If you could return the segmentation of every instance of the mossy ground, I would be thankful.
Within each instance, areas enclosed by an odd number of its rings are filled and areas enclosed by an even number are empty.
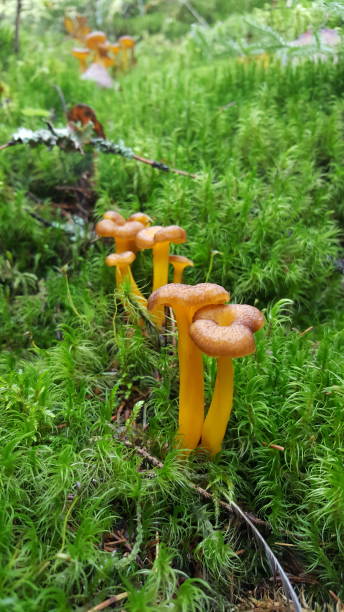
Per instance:
[[[53,28],[38,41],[29,30],[23,32],[20,57],[11,54],[8,31],[4,25],[1,144],[21,125],[39,130],[45,112],[56,126],[66,122],[58,91],[62,92],[68,106],[80,102],[92,105],[110,140],[122,140],[138,153],[199,175],[197,180],[164,173],[122,158],[96,154],[96,158],[17,146],[0,152],[0,214],[1,410],[0,609],[19,611],[86,610],[115,593],[129,593],[116,607],[125,610],[232,610],[256,588],[257,595],[272,592],[271,572],[262,553],[246,529],[220,509],[217,500],[235,499],[245,510],[270,523],[272,530],[260,529],[311,607],[320,610],[336,605],[330,591],[343,598],[344,545],[343,397],[344,385],[343,274],[343,61],[280,63],[241,62],[222,54],[209,56],[188,33],[186,16],[177,35],[146,34],[138,47],[138,63],[130,73],[119,77],[119,89],[101,90],[80,79],[70,51],[73,43]],[[254,304],[265,312],[267,324],[258,334],[256,355],[236,361],[234,410],[221,454],[211,462],[196,456],[182,461],[171,448],[177,421],[178,368],[174,349],[129,321],[114,287],[113,271],[103,264],[112,244],[96,240],[92,227],[103,211],[114,206],[125,215],[143,209],[159,224],[179,224],[187,230],[188,241],[174,250],[191,258],[196,265],[186,273],[186,283],[218,282],[231,292],[232,300]],[[135,278],[148,297],[151,284],[150,253],[142,253],[135,265]],[[72,190],[94,163],[94,176],[88,187],[95,207],[87,210]],[[147,449],[165,463],[162,469],[155,468],[122,442],[125,438]],[[187,487],[189,479],[213,494],[214,503],[206,502]],[[215,377],[214,363],[207,358],[206,390],[208,402]],[[216,11],[226,14],[219,1]]]

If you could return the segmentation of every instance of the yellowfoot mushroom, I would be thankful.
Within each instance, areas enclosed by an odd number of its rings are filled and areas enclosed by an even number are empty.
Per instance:
[[[141,212],[131,214],[128,218],[128,221],[138,221],[144,225],[146,227],[150,226],[150,225],[152,221],[151,217],[145,213]]]
[[[120,46],[122,57],[122,66],[124,71],[128,70],[129,66],[135,63],[134,51],[135,43],[135,39],[128,35],[124,35],[119,38],[118,42]]]
[[[144,225],[138,221],[128,221],[123,224],[115,226],[114,234],[116,243],[116,249],[118,253],[128,250],[135,252],[138,250],[136,239],[137,234],[143,229],[144,229]]]
[[[116,223],[112,221],[112,220],[108,218],[104,218],[96,224],[95,229],[96,234],[99,236],[107,238],[112,237],[115,241],[115,235]]]
[[[152,248],[153,252],[153,291],[168,283],[168,266],[169,248],[171,242],[179,244],[186,241],[186,231],[177,225],[165,226],[167,227],[157,226],[152,226],[141,231],[137,234],[136,241],[138,248],[143,249]]]
[[[106,36],[104,32],[100,31],[92,31],[87,34],[85,38],[85,43],[88,48],[97,51],[99,45],[104,44],[106,41]]]
[[[190,266],[194,266],[193,262],[188,258],[184,256],[176,255],[169,255],[169,262],[173,267],[174,271],[173,278],[173,283],[181,283],[182,281],[183,273],[185,268]]]
[[[103,218],[111,220],[113,222],[118,225],[124,225],[126,221],[125,220],[125,219],[121,214],[116,211],[112,210],[109,210],[104,213]]]
[[[131,270],[131,264],[136,258],[135,254],[131,251],[125,251],[121,253],[112,253],[106,257],[105,262],[107,266],[116,266],[116,286],[120,287],[123,282],[127,278],[129,279],[131,291],[134,295],[141,306],[146,307],[148,302],[141,292],[136,283],[133,277]]]
[[[135,239],[138,232],[144,228],[143,224],[136,221],[130,221],[119,224],[108,218],[104,218],[95,225],[95,230],[98,235],[104,237],[111,237],[114,239],[116,247],[116,252],[119,253],[126,251],[131,251],[136,252],[137,248]],[[111,211],[113,214],[115,211]]]
[[[148,310],[153,311],[158,307],[168,306],[173,309],[176,320],[178,335],[179,378],[179,427],[177,437],[177,447],[192,450],[199,444],[204,418],[204,395],[203,366],[201,350],[197,346],[192,339],[189,332],[195,312],[205,306],[212,304],[223,304],[229,300],[229,293],[221,286],[209,283],[201,283],[194,286],[176,283],[172,283],[161,287],[151,294],[148,300]]]
[[[165,226],[167,227],[157,226],[153,226],[146,228],[138,233],[136,239],[136,244],[139,249],[144,249],[151,248],[153,252],[153,292],[162,286],[168,284],[168,263],[170,243],[182,243],[186,241],[186,231],[177,225]],[[164,324],[164,308],[161,306],[157,306],[156,310],[152,313],[156,323],[160,327]]]
[[[87,61],[90,53],[89,49],[75,48],[73,48],[71,52],[74,57],[79,61],[79,65],[81,72],[84,72],[87,68]]]
[[[213,456],[220,451],[232,408],[233,394],[233,382],[234,376],[232,359],[245,356],[255,352],[255,342],[253,334],[264,325],[264,316],[257,308],[247,305],[229,304],[227,305],[208,306],[197,311],[190,329],[190,336],[197,347],[206,354],[217,358],[217,375],[212,400],[203,426],[201,443]]]

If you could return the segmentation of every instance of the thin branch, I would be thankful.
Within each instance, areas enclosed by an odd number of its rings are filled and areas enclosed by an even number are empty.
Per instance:
[[[160,162],[142,157],[135,154],[133,154],[133,159],[142,163],[144,163],[162,171],[166,172],[170,172],[181,175],[190,177],[194,179],[197,178],[197,175],[189,173],[185,171],[172,168]]]
[[[24,144],[33,147],[40,145],[44,145],[49,149],[55,146],[66,152],[76,152],[83,153],[84,147],[89,147],[101,153],[117,155],[143,163],[164,172],[177,174],[195,179],[197,175],[185,171],[170,167],[163,163],[137,155],[121,141],[118,143],[113,142],[104,138],[90,138],[86,131],[77,131],[68,126],[64,128],[55,128],[47,121],[47,129],[34,131],[24,128],[19,128],[12,136],[8,142],[0,146],[0,150],[19,144]]]
[[[10,141],[2,145],[0,145],[0,150],[3,150],[14,145],[15,144],[17,143],[15,143]]]
[[[221,500],[216,502],[229,512],[235,514],[239,519],[243,520],[252,531],[255,537],[262,546],[265,552],[266,557],[274,575],[278,573],[286,594],[293,604],[295,612],[302,612],[302,608],[295,591],[287,575],[276,556],[256,527],[254,523],[270,527],[269,524],[245,512],[234,502],[228,503]],[[147,450],[135,445],[125,438],[123,442],[126,446],[133,449],[155,466],[161,469],[164,465],[157,458],[149,454]],[[187,480],[187,485],[204,498],[215,502],[211,493]]]
[[[163,468],[163,463],[159,461],[156,457],[150,455],[146,449],[135,445],[125,438],[124,440],[121,440],[126,446],[135,450],[139,454],[149,461],[151,464],[160,469]],[[201,496],[208,500],[214,502],[213,495],[201,487],[197,486],[192,482],[188,480],[188,485],[196,492]],[[267,522],[262,520],[249,513],[242,512],[247,518],[249,520],[255,524],[263,526],[267,528],[271,529],[271,525]],[[228,503],[221,500],[220,501],[216,500],[218,504],[232,514],[235,513],[235,509]]]
[[[117,595],[115,595],[105,600],[99,604],[87,610],[87,612],[97,612],[106,608],[128,597],[128,592],[124,592]]]
[[[25,207],[24,209],[29,215],[35,219],[40,223],[46,227],[54,227],[54,223],[51,222],[43,218],[39,215],[33,211],[32,211]]]

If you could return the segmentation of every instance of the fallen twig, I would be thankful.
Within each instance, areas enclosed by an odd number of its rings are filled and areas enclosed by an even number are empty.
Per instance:
[[[146,164],[163,172],[176,174],[196,179],[197,175],[185,171],[170,167],[163,163],[137,155],[122,142],[116,143],[104,138],[89,138],[85,132],[73,130],[69,125],[63,128],[54,128],[49,122],[46,129],[34,131],[24,128],[18,129],[7,143],[0,145],[0,151],[19,144],[25,144],[33,147],[39,145],[44,145],[50,149],[55,146],[66,152],[78,152],[83,154],[86,146],[94,150],[107,154],[119,155]]]
[[[229,512],[235,514],[239,519],[243,520],[252,531],[255,537],[262,546],[265,552],[269,564],[274,574],[278,574],[286,594],[293,604],[295,612],[302,612],[302,608],[295,591],[287,575],[276,556],[271,549],[261,534],[256,527],[254,523],[266,526],[269,526],[269,524],[245,512],[233,501],[229,503],[217,499],[217,504],[225,509]],[[133,449],[152,464],[159,468],[163,468],[163,464],[155,457],[149,454],[147,450],[132,443],[129,440],[125,439],[121,441],[128,447]],[[188,486],[206,499],[215,501],[211,493],[189,481],[187,481]]]
[[[87,612],[96,612],[100,610],[102,610],[128,597],[128,592],[124,592],[117,595],[115,595],[105,600],[99,604],[87,610]]]
[[[163,468],[163,463],[153,456],[149,454],[145,448],[134,445],[133,443],[126,439],[121,440],[126,446],[131,448],[146,459],[153,465],[159,468]],[[195,484],[188,480],[188,485],[194,490],[201,496],[209,500],[214,501],[213,495],[201,487]],[[253,523],[271,529],[271,527],[269,523],[249,513],[244,512],[245,516]],[[233,514],[235,511],[232,506],[228,503],[221,500],[217,501],[218,504],[229,512]]]

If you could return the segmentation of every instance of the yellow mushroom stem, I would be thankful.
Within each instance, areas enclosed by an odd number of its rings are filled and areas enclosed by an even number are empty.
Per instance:
[[[168,283],[168,260],[170,244],[169,241],[157,242],[153,247],[153,291]],[[165,319],[165,310],[163,305],[158,305],[152,313],[155,323],[159,328],[163,327]]]
[[[179,388],[179,425],[176,437],[176,447],[193,450],[198,445],[201,435],[204,419],[204,389],[202,353],[193,341],[189,333],[189,330],[194,312],[193,310],[187,310],[173,306],[178,332],[178,352],[180,377]]]
[[[143,224],[137,221],[128,221],[123,225],[117,226],[114,231],[114,235],[116,248],[116,253],[122,253],[126,251],[131,251],[135,254],[137,252],[136,235],[140,230],[144,228]]]
[[[184,268],[179,267],[175,266],[174,269],[173,279],[173,283],[181,283],[182,281],[183,274],[184,270]]]
[[[169,245],[170,245],[169,241],[159,242],[153,245],[153,291],[164,285],[168,283],[168,265]]]
[[[173,283],[182,283],[183,275],[185,268],[190,266],[194,266],[193,262],[185,256],[173,255],[169,255],[169,262],[173,267],[174,270],[173,275]]]
[[[231,357],[225,356],[217,358],[217,375],[212,400],[204,422],[201,440],[201,446],[208,450],[212,456],[216,454],[221,450],[223,440],[231,413],[233,404],[234,372],[233,361]]]
[[[115,238],[116,252],[120,254],[126,251],[131,250],[130,245],[130,239],[128,238],[124,238],[117,236]]]

